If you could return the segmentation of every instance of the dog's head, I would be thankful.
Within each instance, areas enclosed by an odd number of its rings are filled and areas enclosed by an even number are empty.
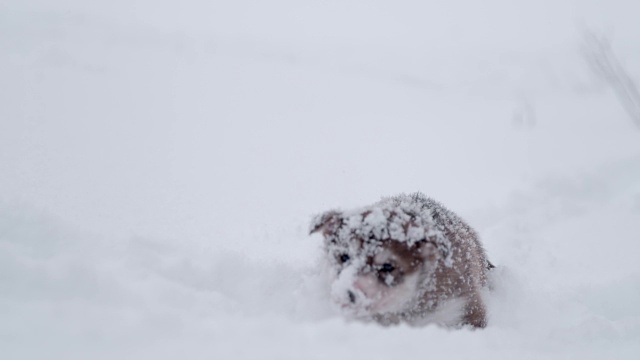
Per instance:
[[[333,300],[344,311],[356,317],[368,317],[402,313],[411,310],[429,285],[426,280],[435,269],[438,259],[448,259],[450,246],[442,234],[434,225],[432,218],[412,209],[407,210],[396,206],[374,206],[349,212],[329,211],[317,216],[311,223],[310,233],[320,232],[324,237],[324,245],[325,255],[331,279],[331,295]]]

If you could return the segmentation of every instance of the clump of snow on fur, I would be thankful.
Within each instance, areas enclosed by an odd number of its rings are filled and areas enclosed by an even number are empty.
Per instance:
[[[413,193],[408,195],[404,194],[386,198],[372,205],[347,211],[340,211],[332,210],[316,216],[312,221],[310,228],[312,232],[324,226],[332,227],[325,233],[326,247],[333,248],[348,243],[354,238],[363,239],[363,251],[370,255],[376,255],[380,250],[380,245],[382,241],[392,240],[406,243],[411,246],[420,241],[428,241],[434,243],[441,253],[445,266],[452,266],[451,251],[451,241],[444,235],[445,231],[452,233],[465,233],[471,230],[456,216],[437,202],[420,193]]]

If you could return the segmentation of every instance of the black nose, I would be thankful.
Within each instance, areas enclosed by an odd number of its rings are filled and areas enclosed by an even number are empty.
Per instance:
[[[348,296],[351,303],[355,303],[356,299],[355,295],[352,291],[348,291]]]

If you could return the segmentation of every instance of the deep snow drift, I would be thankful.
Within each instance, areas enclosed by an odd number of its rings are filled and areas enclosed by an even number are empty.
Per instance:
[[[611,37],[616,54],[637,83],[640,76],[636,1],[433,1],[229,1],[83,1],[5,1],[0,6],[0,355],[4,359],[219,359],[232,358],[291,359],[433,357],[506,359],[635,358],[640,351],[640,135],[611,90],[591,73],[580,54],[581,29],[587,27]],[[458,213],[478,231],[496,269],[488,329],[477,331],[380,326],[345,322],[329,304],[327,291],[318,273],[319,237],[306,235],[311,215],[329,208],[365,206],[383,196],[420,190]]]

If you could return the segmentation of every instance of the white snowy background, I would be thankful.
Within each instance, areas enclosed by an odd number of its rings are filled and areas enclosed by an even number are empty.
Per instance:
[[[0,0],[0,359],[387,359],[638,359],[640,344],[640,133],[612,90],[589,69],[579,49],[588,30],[609,38],[617,57],[636,84],[640,81],[640,4],[635,0],[338,0],[156,0]],[[379,326],[345,322],[328,304],[317,269],[320,239],[305,232],[311,215],[330,208],[366,205],[386,195],[420,190],[462,215],[479,231],[492,261],[498,265],[496,290],[490,298],[490,327],[481,331]]]

